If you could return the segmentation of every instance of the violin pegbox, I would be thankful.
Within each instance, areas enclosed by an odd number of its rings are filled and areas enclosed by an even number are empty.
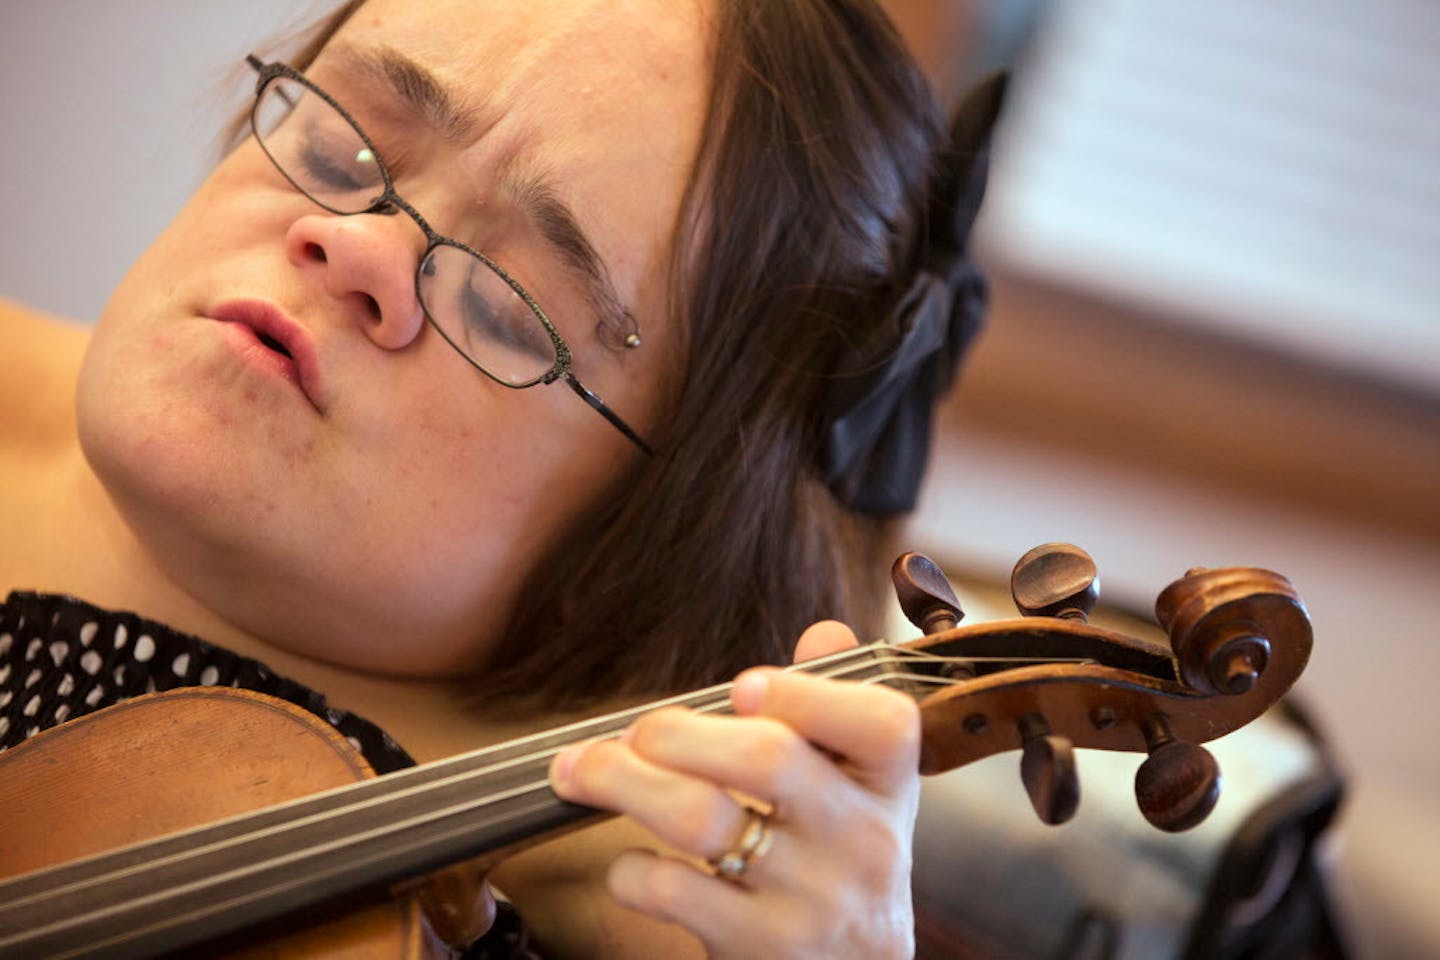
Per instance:
[[[1307,660],[1312,639],[1307,615],[1288,579],[1257,568],[1193,569],[1163,590],[1157,601],[1157,620],[1169,635],[1170,647],[1087,623],[1100,593],[1095,563],[1086,552],[1070,544],[1051,543],[1025,553],[1011,572],[1011,593],[1023,618],[958,627],[959,605],[937,565],[918,554],[903,554],[891,570],[903,611],[927,636],[908,645],[908,670],[933,674],[932,685],[917,693],[923,713],[922,772],[937,773],[1007,749],[1022,750],[1021,778],[1036,814],[1047,824],[1065,823],[1078,808],[1079,786],[1074,750],[1079,747],[1148,753],[1133,784],[1141,812],[1154,826],[1171,832],[1188,829],[1203,821],[1218,801],[1221,779],[1217,762],[1199,743],[1223,735],[1257,718],[1295,682]]]

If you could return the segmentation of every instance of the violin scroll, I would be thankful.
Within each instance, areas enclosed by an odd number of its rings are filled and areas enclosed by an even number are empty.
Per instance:
[[[1087,623],[1099,589],[1094,563],[1084,551],[1067,544],[1046,544],[1027,553],[1016,566],[1011,588],[1023,618],[937,630],[933,611],[915,620],[928,635],[909,644],[905,666],[922,708],[922,773],[938,773],[999,752],[1022,750],[1021,777],[1037,814],[1046,823],[1062,823],[1073,814],[1079,795],[1073,747],[1148,753],[1134,780],[1137,801],[1146,819],[1162,830],[1181,831],[1199,824],[1218,802],[1222,777],[1213,756],[1199,744],[1238,729],[1258,717],[1288,690],[1306,666],[1312,641],[1310,622],[1298,595],[1285,577],[1259,568],[1192,569],[1163,590],[1156,601],[1157,620],[1169,636],[1168,645]],[[904,568],[925,570],[931,595],[939,570],[906,554]]]
[[[1184,681],[1195,689],[1206,693],[1236,695],[1250,691],[1267,667],[1271,656],[1271,644],[1260,624],[1263,615],[1256,608],[1272,602],[1273,596],[1288,599],[1298,606],[1300,599],[1286,579],[1268,571],[1251,568],[1212,570],[1193,568],[1182,578],[1169,585],[1156,600],[1156,618],[1169,635]]]

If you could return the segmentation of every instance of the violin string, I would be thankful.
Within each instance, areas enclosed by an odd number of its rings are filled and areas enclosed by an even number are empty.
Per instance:
[[[228,849],[269,838],[288,830],[296,830],[344,815],[358,813],[383,804],[401,805],[426,793],[487,778],[507,769],[548,759],[575,740],[562,740],[560,745],[512,757],[472,770],[463,770],[435,780],[402,786],[408,772],[434,772],[436,767],[476,760],[491,749],[511,749],[527,740],[552,739],[562,732],[585,727],[617,729],[624,721],[664,705],[689,701],[700,712],[715,712],[726,707],[731,684],[727,683],[549,730],[481,750],[392,774],[382,779],[393,788],[359,799],[344,797],[347,792],[367,784],[373,787],[379,781],[371,780],[330,791],[342,804],[218,841],[205,844],[93,878],[82,879],[52,894],[116,880],[153,868],[161,868],[186,859],[221,855]],[[807,670],[828,664],[839,666],[820,675],[841,678],[876,666],[867,648],[860,648],[806,662]],[[542,779],[500,792],[476,796],[473,803],[449,810],[463,813],[466,807],[488,805],[548,784],[548,780]],[[313,844],[298,851],[313,854],[323,853],[328,844]],[[275,862],[274,856],[249,867],[257,871]],[[420,819],[437,819],[446,813],[430,811]],[[310,797],[291,802],[297,806],[314,799]],[[856,653],[866,654],[862,661]]]
[[[889,684],[897,680],[918,685],[932,685],[936,687],[949,687],[973,678],[949,678],[923,674],[889,672],[883,675],[877,675],[853,681],[863,685]],[[506,799],[517,791],[548,789],[549,783],[548,777],[532,781],[528,784],[505,791]],[[726,708],[724,703],[716,703],[692,708],[695,714],[712,714],[721,712]],[[523,758],[527,760],[548,759],[565,747],[550,751],[539,751]],[[987,658],[995,660],[1006,660],[1011,658]],[[1086,662],[1081,659],[1072,662]]]
[[[868,685],[889,684],[899,681],[938,688],[952,686],[973,678],[952,678],[909,672],[901,673],[876,655],[878,644],[806,662],[792,668],[830,679],[851,679],[854,675],[869,672],[875,675],[853,681]],[[584,739],[580,738],[526,753],[474,770],[459,772],[442,780],[386,795],[380,801],[422,793],[432,788],[460,785],[467,781],[480,780],[506,769],[549,760],[569,746]],[[903,659],[948,663],[1092,663],[1088,658],[956,657],[921,654],[903,647],[891,647],[884,653]],[[733,684],[727,683],[683,696],[692,712],[705,715],[729,712],[729,692]],[[604,733],[613,733],[619,722],[653,711],[658,705],[648,704],[599,717],[576,724],[604,728]],[[548,788],[548,778],[542,778],[522,787],[507,789],[503,794],[483,799],[496,801],[511,797],[516,790]],[[836,669],[821,671],[813,669],[828,662],[839,664]],[[533,738],[553,737],[557,731],[545,731]],[[516,740],[501,746],[512,747],[522,741]],[[465,755],[453,759],[462,761]]]
[[[439,819],[464,813],[477,807],[529,793],[550,793],[548,777],[543,777],[490,796],[460,803],[431,812],[432,819]],[[900,680],[911,683],[932,685],[936,687],[953,686],[970,678],[947,678],[927,674],[897,673],[890,671],[854,681],[866,685],[885,684]],[[1046,658],[985,657],[976,658],[926,657],[927,661],[961,662],[1004,662],[1087,663],[1094,662],[1089,658],[1069,658],[1061,660]],[[511,765],[519,765],[552,757],[570,744],[565,744],[557,748],[534,752],[515,759]],[[887,666],[881,661],[873,659],[870,663],[852,665],[825,675],[839,677],[866,669],[873,670]],[[716,701],[692,707],[693,712],[701,714],[720,713],[728,708],[728,700]],[[457,775],[456,782],[462,783],[466,779],[478,779],[492,771],[488,768],[484,771]]]
[[[326,819],[345,812],[387,802],[401,801],[446,787],[461,786],[468,781],[484,780],[506,769],[549,760],[576,740],[569,740],[553,746],[512,757],[477,769],[460,771],[441,779],[394,791],[350,805],[313,814],[312,819]],[[868,671],[874,675],[855,681],[867,684],[889,683],[896,679],[924,681],[939,686],[954,685],[955,680],[918,674],[896,674],[888,665],[872,656],[855,658],[856,651],[845,651],[841,657],[830,658],[840,665],[819,675],[843,680]],[[718,694],[691,707],[694,713],[713,714],[729,711],[728,692],[732,684],[723,684],[698,694]],[[542,778],[520,786],[476,798],[481,804],[502,801],[528,789],[548,788],[548,778]],[[609,726],[609,722],[653,710],[654,704],[595,718],[584,724]],[[276,830],[305,823],[307,818],[276,826]],[[246,834],[245,839],[263,837],[268,831]],[[450,808],[446,812],[462,812],[467,806]],[[554,736],[554,730],[535,735],[539,737]],[[806,668],[825,661],[818,660],[805,663]],[[520,741],[510,741],[506,746],[511,746]],[[462,761],[465,755],[451,760]],[[862,649],[861,653],[873,653]]]
[[[547,760],[578,739],[561,739],[559,743],[470,770],[465,770],[431,781],[382,792],[376,796],[350,802],[272,826],[154,860],[145,865],[108,874],[105,881],[148,867],[195,856],[218,855],[228,848],[382,804],[400,804],[429,792],[483,780],[505,769]],[[867,684],[906,682],[945,686],[961,682],[955,679],[897,671],[891,660],[933,663],[1005,661],[1016,662],[1026,658],[968,658],[939,656],[884,643],[839,652],[797,665],[793,669],[835,679],[854,679]],[[546,739],[553,741],[562,733],[583,728],[609,734],[636,717],[672,703],[690,706],[696,713],[713,714],[728,710],[731,684],[727,683],[586,720],[498,745],[508,751],[527,740]],[[430,810],[396,823],[391,823],[369,833],[389,834],[531,793],[549,793],[549,778],[540,778],[502,791],[479,795],[439,810]],[[331,850],[340,850],[357,840],[353,835],[332,842],[306,846],[283,858],[272,857],[247,867],[251,870],[265,869],[301,856],[320,856]],[[486,749],[438,762],[444,764],[478,759]],[[404,779],[404,771],[385,780]],[[342,795],[347,787],[334,792]]]
[[[475,769],[459,771],[444,777],[325,810],[213,845],[216,854],[226,847],[264,838],[274,833],[386,803],[401,803],[420,795],[467,782],[480,781],[508,769],[548,760],[579,739],[565,739],[554,745],[517,755]],[[833,679],[848,679],[867,672],[874,674],[858,681],[866,684],[891,683],[897,680],[943,687],[958,682],[954,679],[911,673],[898,673],[884,658],[930,662],[979,662],[991,660],[1017,660],[1022,658],[959,658],[926,654],[905,648],[876,645],[848,650],[797,665],[796,669]],[[716,714],[728,711],[731,683],[681,695],[670,700],[685,701],[696,714]],[[646,704],[579,722],[571,727],[590,727],[599,736],[613,732],[618,726],[667,702]],[[528,784],[477,798],[481,803],[499,802],[527,789],[548,788],[548,779],[538,779]],[[552,739],[568,728],[562,727],[500,744],[508,750],[528,739]],[[454,757],[440,763],[459,763],[482,754],[484,750]],[[187,857],[208,850],[204,846],[182,854]],[[387,778],[397,782],[405,771]],[[829,670],[815,669],[829,665]]]
[[[455,815],[503,799],[522,795],[534,789],[529,784],[497,794],[454,805],[439,813],[427,811],[407,819],[396,819],[369,830],[354,832],[326,841],[268,856],[262,861],[243,864],[232,869],[206,873],[196,878],[159,889],[147,888],[142,884],[131,885],[125,889],[146,889],[143,893],[129,893],[121,902],[100,902],[90,911],[69,916],[46,927],[30,930],[32,936],[82,925],[101,916],[152,906],[161,906],[175,899],[210,888],[223,889],[224,884],[239,881],[252,874],[266,870],[275,870],[331,853],[348,853],[357,848],[363,849],[366,842],[425,826],[447,815]],[[186,858],[220,852],[228,843],[221,843],[191,849],[171,857],[152,860],[45,892],[35,899],[73,892],[98,884],[117,884],[123,880]],[[287,886],[295,886],[311,879],[295,873],[265,888],[265,893],[273,893]],[[24,899],[6,905],[12,907],[22,905]],[[456,831],[463,834],[463,826]]]

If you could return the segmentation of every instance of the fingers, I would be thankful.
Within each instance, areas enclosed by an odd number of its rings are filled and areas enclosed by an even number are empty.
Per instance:
[[[627,732],[623,742],[644,762],[700,782],[719,785],[776,806],[785,820],[804,811],[799,828],[818,833],[841,828],[849,807],[834,804],[855,788],[846,771],[837,768],[831,759],[782,722],[768,717],[735,718],[671,709],[653,712],[637,721]],[[703,855],[712,856],[714,851],[707,849]]]
[[[774,909],[755,911],[752,893],[743,888],[700,873],[682,861],[641,850],[630,850],[621,854],[612,865],[607,877],[608,890],[619,904],[660,920],[685,926],[705,944],[708,957],[765,955],[764,944],[778,944],[784,931],[770,930],[770,926],[782,918],[792,916],[795,911]]]
[[[908,881],[895,891],[876,886],[818,883],[799,888],[760,893],[701,874],[682,861],[641,850],[629,850],[616,858],[607,876],[607,887],[617,903],[662,921],[682,925],[702,941],[711,960],[763,957],[900,958],[913,956],[913,916],[909,909]],[[835,879],[844,865],[839,861],[811,862],[807,875],[814,879],[819,872]]]
[[[818,859],[795,853],[794,837],[813,846],[839,830],[877,851],[893,850],[881,804],[867,801],[827,759],[775,721],[709,717],[676,709],[659,711],[636,723],[627,741],[594,741],[569,750],[552,767],[555,792],[568,800],[623,812],[677,851],[711,863],[739,846],[748,820],[746,809],[731,791],[741,792],[778,805],[766,851],[748,864],[743,881],[749,888],[764,885],[767,879],[814,874]],[[777,748],[792,751],[792,759],[776,761]]]
[[[722,786],[788,809],[803,805],[814,830],[838,829],[841,810],[833,802],[856,783],[880,799],[913,794],[919,747],[919,713],[910,698],[884,688],[842,683],[760,667],[741,675],[732,693],[737,719],[670,708],[642,716],[619,741],[599,741],[563,752],[553,768],[559,794],[573,800],[627,812],[676,847],[708,858],[715,856],[738,827],[740,814]]]
[[[745,821],[743,808],[726,791],[710,781],[690,776],[680,770],[655,764],[621,741],[594,741],[567,749],[558,756],[551,769],[553,786],[559,795],[572,801],[624,812],[672,847],[709,861],[725,852]]]
[[[842,758],[851,777],[875,791],[889,793],[896,785],[911,780],[918,766],[920,725],[918,708],[908,696],[881,686],[829,681],[802,673],[781,671],[774,668],[755,668],[740,675],[732,690],[732,703],[738,715],[770,717],[793,730],[805,740]]]
[[[673,708],[654,712],[638,720],[621,740],[593,742],[566,750],[552,767],[556,792],[567,799],[626,813],[672,847],[705,860],[713,860],[732,847],[744,823],[744,813],[732,790],[776,805],[778,826],[784,829],[762,869],[767,876],[783,872],[785,836],[797,836],[810,843],[832,845],[837,834],[885,860],[895,854],[909,822],[903,818],[898,832],[889,812],[896,805],[912,808],[916,788],[913,737],[907,727],[899,744],[891,744],[900,761],[877,749],[894,773],[847,764],[842,768],[780,720],[767,717],[722,717]],[[876,732],[861,725],[863,737],[874,738]],[[879,788],[860,783],[859,773]]]
[[[670,707],[644,715],[617,740],[597,741],[566,749],[552,765],[552,783],[559,796],[623,813],[679,852],[712,862],[726,852],[740,853],[744,864],[735,883],[716,877],[695,862],[635,850],[615,860],[608,879],[612,895],[620,904],[687,928],[703,941],[713,956],[905,956],[913,926],[909,898],[910,841],[918,795],[919,715],[909,697],[889,689],[760,667],[741,675],[732,689],[733,717]],[[767,850],[745,858],[747,815],[738,794],[774,804]],[[799,655],[837,649],[854,638],[832,624],[814,627],[796,648]]]
[[[798,663],[858,646],[858,641],[853,631],[846,625],[838,621],[830,620],[814,623],[802,633],[795,646],[794,661]]]

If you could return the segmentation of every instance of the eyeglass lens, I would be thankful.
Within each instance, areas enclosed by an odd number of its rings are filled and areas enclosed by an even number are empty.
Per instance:
[[[486,374],[510,386],[525,386],[538,382],[553,370],[557,357],[554,341],[534,308],[492,264],[450,241],[441,240],[429,249],[416,272],[416,290],[428,316],[442,335]],[[351,214],[369,211],[386,195],[387,185],[378,158],[348,118],[306,86],[284,75],[272,78],[256,100],[253,117],[258,142],[284,176],[315,202],[334,213]]]

